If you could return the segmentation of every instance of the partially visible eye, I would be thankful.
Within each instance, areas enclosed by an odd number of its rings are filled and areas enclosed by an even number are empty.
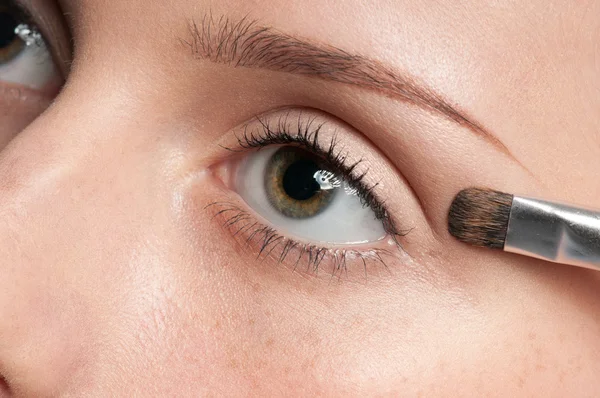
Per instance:
[[[249,154],[239,164],[234,173],[235,188],[248,205],[282,232],[305,241],[334,244],[354,244],[372,242],[384,238],[386,234],[383,224],[371,207],[360,197],[360,190],[353,187],[349,176],[339,175],[334,172],[336,165],[330,165],[326,159],[301,147],[292,145],[280,146],[275,145]]]
[[[0,6],[0,81],[24,86],[34,90],[45,91],[49,89],[57,88],[60,81],[60,75],[45,41],[35,27],[25,23],[19,12],[5,6]]]
[[[47,42],[33,20],[45,21],[46,26],[54,19],[55,15],[45,4],[38,10],[30,14],[24,7],[18,6],[16,1],[0,0],[0,150],[44,111],[58,93],[63,83],[63,76],[54,60],[53,54]],[[57,28],[48,30],[56,33]]]
[[[4,63],[18,55],[25,45],[25,44],[16,33],[17,22],[14,17],[6,10],[0,10],[0,59],[2,63]]]

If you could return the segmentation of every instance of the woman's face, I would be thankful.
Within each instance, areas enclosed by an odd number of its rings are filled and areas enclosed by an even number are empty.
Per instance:
[[[600,276],[593,272],[470,247],[454,241],[446,231],[448,206],[459,189],[478,186],[598,207],[600,187],[600,1],[554,1],[441,3],[437,1],[234,1],[173,0],[169,1],[23,0],[21,6],[32,15],[29,19],[4,0],[0,5],[0,144],[0,367],[3,389],[22,396],[358,395],[594,396],[600,388]],[[41,33],[18,31],[30,45],[10,32],[21,22]]]

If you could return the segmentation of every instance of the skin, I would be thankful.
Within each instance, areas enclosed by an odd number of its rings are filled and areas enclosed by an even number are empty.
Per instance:
[[[600,155],[600,1],[461,2],[407,1],[134,1],[65,0],[60,3],[72,33],[75,55],[69,68],[62,62],[67,84],[47,111],[31,121],[36,104],[3,99],[15,112],[2,112],[2,118],[23,130],[9,136],[0,156],[0,374],[6,381],[5,393],[17,396],[549,396],[597,396],[600,386],[600,276],[596,272],[470,247],[455,241],[446,231],[447,209],[457,191],[470,186],[488,186],[503,191],[598,207]],[[355,159],[364,156],[373,167],[369,178],[384,181],[378,191],[398,225],[413,230],[400,241],[403,248],[387,259],[387,266],[354,264],[345,276],[332,276],[326,265],[317,275],[270,258],[257,259],[257,248],[237,240],[206,205],[229,199],[251,211],[231,190],[223,170],[236,155],[219,146],[232,143],[243,122],[282,107],[312,109],[335,126]],[[208,12],[237,19],[247,15],[281,31],[367,57],[414,77],[492,133],[507,151],[441,115],[375,91],[288,73],[220,65],[194,56],[180,39],[189,40],[188,19],[200,19]]]

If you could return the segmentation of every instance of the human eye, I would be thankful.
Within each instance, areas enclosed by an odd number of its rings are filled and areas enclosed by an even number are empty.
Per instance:
[[[50,47],[30,12],[13,1],[0,0],[0,109],[2,113],[0,117],[0,144],[3,145],[38,116],[39,116],[57,94],[63,83],[63,79],[59,69],[56,64]]]
[[[219,175],[224,184],[238,195],[243,205],[232,201],[211,203],[210,207],[229,230],[245,244],[256,248],[259,256],[270,257],[279,262],[294,261],[294,268],[305,267],[313,273],[326,265],[333,274],[346,270],[355,263],[366,270],[367,264],[373,262],[386,267],[386,260],[401,250],[400,240],[404,234],[396,225],[384,203],[376,193],[379,182],[368,158],[359,156],[360,149],[346,143],[345,134],[321,115],[315,116],[305,112],[284,112],[276,116],[259,116],[236,135],[235,145],[229,148],[234,154],[234,158],[219,165]]]

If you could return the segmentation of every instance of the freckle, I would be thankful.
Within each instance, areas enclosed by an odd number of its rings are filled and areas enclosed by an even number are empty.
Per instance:
[[[260,284],[256,283],[252,285],[252,289],[254,293],[256,293],[260,292],[261,289]]]
[[[563,383],[567,375],[565,371],[561,371],[559,374],[559,380],[562,384]]]
[[[270,338],[266,340],[265,344],[268,348],[269,347],[273,346],[274,342],[275,341],[271,338]]]
[[[536,333],[532,332],[531,331],[528,335],[528,339],[531,340],[536,340],[537,336]]]
[[[234,359],[233,359],[229,361],[228,366],[230,368],[235,369],[239,367],[239,363]]]
[[[217,320],[214,325],[214,329],[219,330],[221,329],[221,322],[218,320]]]
[[[250,318],[248,321],[249,326],[250,325],[254,325],[255,324],[255,320],[254,318]]]

